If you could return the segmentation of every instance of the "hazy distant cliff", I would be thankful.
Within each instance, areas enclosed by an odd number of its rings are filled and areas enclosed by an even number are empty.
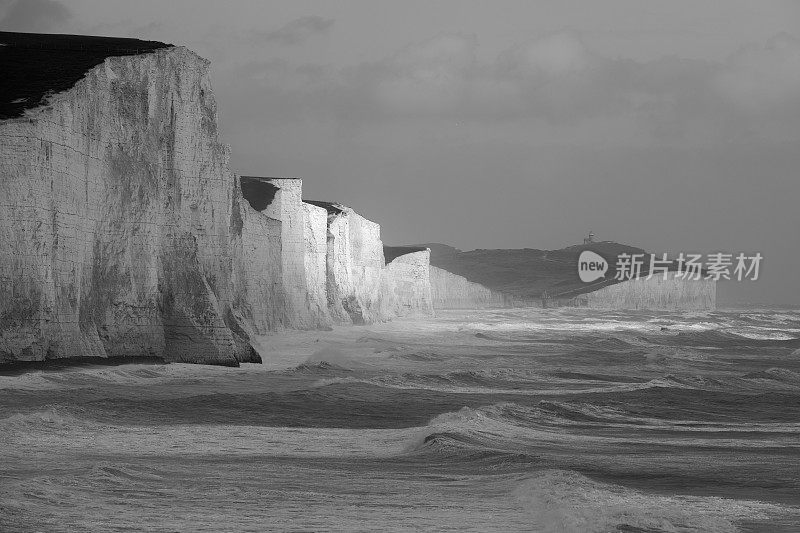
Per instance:
[[[442,244],[419,245],[431,248],[431,286],[435,308],[466,308],[532,306],[577,306],[624,309],[714,309],[716,301],[716,283],[712,280],[685,280],[676,278],[672,273],[665,282],[658,277],[621,282],[615,281],[616,256],[621,253],[643,254],[645,250],[609,241],[567,247],[559,250],[513,249],[488,250],[482,249],[465,252]],[[604,280],[589,284],[582,282],[578,276],[577,265],[578,257],[583,250],[592,250],[605,258],[610,268]]]
[[[578,297],[576,305],[598,308],[668,310],[707,310],[715,308],[716,300],[716,283],[711,280],[685,280],[676,277],[674,273],[670,273],[665,280],[662,275],[655,275],[649,280],[645,277],[631,280],[605,287]]]
[[[465,278],[434,266],[430,266],[430,273],[432,300],[434,308],[443,309],[465,309],[509,307],[513,305],[510,297],[501,293],[492,290],[477,283],[471,282]]]

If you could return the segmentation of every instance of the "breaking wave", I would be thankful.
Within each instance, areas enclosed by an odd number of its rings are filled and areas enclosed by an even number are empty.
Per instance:
[[[754,521],[773,519],[777,515],[786,515],[793,512],[781,506],[752,500],[738,500],[716,497],[667,496],[646,493],[613,484],[594,480],[574,471],[547,469],[535,473],[518,480],[513,494],[529,509],[533,529],[548,532],[603,532],[612,531],[645,532],[668,531],[703,532],[728,532],[737,530],[737,523],[745,520]]]

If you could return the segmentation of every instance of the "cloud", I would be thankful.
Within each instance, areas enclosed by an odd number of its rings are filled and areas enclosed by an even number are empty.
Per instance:
[[[0,7],[6,7],[5,15],[0,20],[0,29],[7,31],[47,31],[68,20],[71,16],[70,10],[58,1],[52,0],[14,0],[10,1],[0,2]]]
[[[409,46],[383,61],[363,68],[356,81],[372,90],[376,103],[390,111],[419,113],[442,112],[463,106],[467,97],[476,61],[477,40],[474,36],[454,35],[443,35],[419,44]]]
[[[138,24],[129,19],[109,23],[102,23],[88,26],[80,31],[88,35],[101,35],[125,37],[144,39],[152,39],[168,34],[162,22],[150,22],[146,24]]]
[[[514,47],[500,54],[498,61],[508,72],[525,79],[549,78],[561,76],[586,70],[592,63],[594,58],[582,41],[579,35],[573,32],[560,32],[540,39],[530,41]]]
[[[771,38],[763,45],[750,45],[742,48],[732,55],[715,78],[715,87],[733,103],[750,111],[777,109],[784,110],[792,107],[796,112],[800,103],[800,40],[786,33],[781,33]]]
[[[280,29],[269,32],[253,32],[254,37],[265,42],[286,45],[298,45],[303,43],[313,36],[325,33],[332,27],[335,21],[331,19],[318,16],[304,16],[288,23]]]
[[[664,141],[705,142],[736,139],[754,135],[800,137],[800,128],[786,116],[796,116],[800,108],[800,40],[784,34],[775,37],[763,45],[746,47],[724,61],[708,61],[671,56],[649,61],[606,57],[590,49],[576,32],[562,32],[514,45],[492,61],[478,61],[478,40],[472,35],[448,34],[407,46],[382,60],[340,69],[313,65],[298,66],[284,60],[248,64],[235,74],[251,77],[264,97],[270,98],[285,118],[323,116],[340,124],[363,125],[418,119],[439,120],[442,125],[468,122],[485,125],[485,131],[524,131],[525,124],[541,123],[545,127],[597,132],[604,127],[627,132],[629,140],[644,136]]]

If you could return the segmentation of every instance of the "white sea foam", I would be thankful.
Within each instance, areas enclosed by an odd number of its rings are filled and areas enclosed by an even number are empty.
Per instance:
[[[734,328],[727,329],[726,331],[743,338],[758,340],[792,340],[800,337],[800,330],[796,329],[763,328],[742,328],[738,329]]]

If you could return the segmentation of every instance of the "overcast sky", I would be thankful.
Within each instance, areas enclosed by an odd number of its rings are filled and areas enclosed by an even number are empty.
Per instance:
[[[185,45],[211,61],[223,141],[232,145],[234,170],[244,174],[303,177],[307,198],[340,201],[381,223],[385,243],[443,242],[461,248],[556,248],[580,242],[585,233],[658,251],[763,253],[762,281],[721,287],[721,300],[800,304],[800,208],[800,0],[684,0],[420,1],[230,1],[0,0],[0,29],[139,37]]]

